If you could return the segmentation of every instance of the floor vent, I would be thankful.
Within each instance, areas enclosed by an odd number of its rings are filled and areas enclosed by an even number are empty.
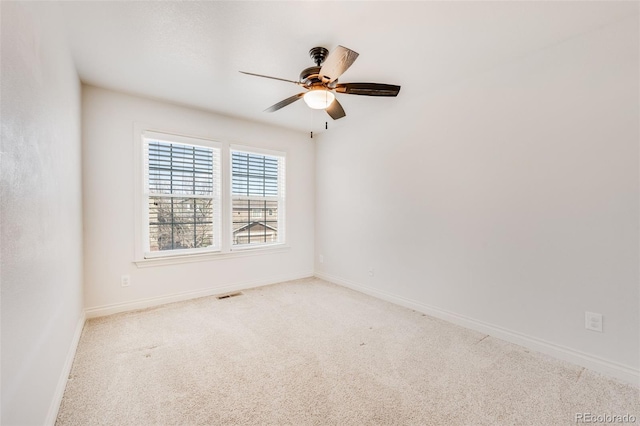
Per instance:
[[[234,292],[236,293],[231,293],[218,296],[217,295],[217,299],[222,300],[220,299],[225,299],[239,296],[243,294],[242,292]]]

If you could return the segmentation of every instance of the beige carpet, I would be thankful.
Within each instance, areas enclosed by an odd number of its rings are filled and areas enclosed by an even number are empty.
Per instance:
[[[576,413],[635,415],[640,424],[639,390],[595,373],[525,349],[317,279],[305,279],[245,291],[242,296],[220,300],[212,296],[88,321],[85,326],[59,413],[57,425],[189,425],[194,424],[311,425],[575,425]]]

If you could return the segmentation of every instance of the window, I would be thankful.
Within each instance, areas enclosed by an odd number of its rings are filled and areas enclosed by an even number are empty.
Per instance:
[[[182,262],[177,256],[201,254],[214,252],[220,254],[284,243],[285,177],[285,153],[238,146],[202,139],[144,130],[137,127],[136,134],[141,136],[137,151],[141,168],[136,174],[139,202],[136,203],[137,215],[136,261],[156,258],[156,262],[168,256],[171,263]]]
[[[146,134],[143,139],[144,151],[145,201],[145,257],[152,257],[160,252],[179,253],[220,250],[220,149],[202,145],[202,141],[167,135]]]
[[[270,155],[248,151],[231,149],[232,184],[232,245],[238,247],[278,243],[283,242],[284,202],[284,156]]]

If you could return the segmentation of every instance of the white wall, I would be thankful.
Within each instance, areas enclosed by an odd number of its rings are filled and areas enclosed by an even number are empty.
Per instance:
[[[38,425],[54,421],[70,365],[68,354],[74,351],[79,329],[83,323],[82,284],[82,243],[80,112],[80,84],[57,19],[57,6],[24,2],[2,2],[1,9],[1,173],[0,236],[1,246],[1,343],[2,409],[1,424],[6,425]]]
[[[485,330],[540,348],[548,341],[555,356],[568,347],[571,360],[591,364],[602,361],[619,372],[637,374],[639,363],[639,202],[638,165],[639,117],[638,16],[633,17],[532,53],[516,61],[431,93],[406,85],[392,107],[377,117],[323,134],[317,143],[316,274]],[[584,329],[585,310],[604,314],[604,334]],[[589,360],[577,360],[584,353]]]
[[[83,86],[83,164],[85,279],[85,306],[90,309],[87,315],[99,315],[179,298],[170,296],[190,292],[189,296],[218,293],[229,289],[260,285],[313,275],[314,189],[314,145],[305,133],[289,131],[185,107],[137,97],[89,86]],[[173,265],[139,267],[134,263],[135,227],[134,202],[134,123],[143,123],[154,129],[285,152],[287,165],[286,236],[289,249],[260,255]],[[131,287],[122,288],[119,280],[123,274],[131,274]],[[161,298],[151,302],[135,302],[151,298]]]

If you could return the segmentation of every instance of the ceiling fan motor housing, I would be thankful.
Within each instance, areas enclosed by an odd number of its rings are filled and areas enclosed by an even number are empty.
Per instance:
[[[319,75],[321,67],[319,66],[313,66],[315,67],[310,67],[303,70],[300,74],[300,82],[306,85],[306,86],[310,86],[321,82]]]

